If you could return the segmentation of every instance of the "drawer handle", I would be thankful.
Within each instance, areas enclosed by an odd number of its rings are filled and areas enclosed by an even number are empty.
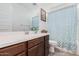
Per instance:
[[[11,55],[7,52],[0,52],[0,56],[8,56]]]

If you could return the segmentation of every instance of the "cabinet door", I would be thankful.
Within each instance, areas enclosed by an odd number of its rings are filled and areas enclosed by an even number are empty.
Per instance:
[[[39,44],[39,47],[37,55],[40,56],[44,56],[44,42],[43,42]]]
[[[47,36],[49,35],[45,36],[45,55],[46,57],[49,53],[49,36]]]
[[[26,52],[25,51],[21,53],[16,56],[26,56]]]
[[[28,56],[44,56],[44,42],[41,42],[41,43],[29,49],[28,50]]]

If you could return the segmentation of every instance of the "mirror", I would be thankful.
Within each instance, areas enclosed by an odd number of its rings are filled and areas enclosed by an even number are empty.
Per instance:
[[[33,7],[32,4],[33,3],[0,3],[0,32],[4,32],[17,31],[30,31],[32,26],[32,16],[34,15],[30,14],[34,12],[32,11],[37,7]]]
[[[39,29],[39,22],[41,23],[41,21],[45,21],[46,23],[46,13],[44,8],[42,6],[46,7],[44,6],[46,5],[50,5],[48,4],[43,4],[37,3],[39,4],[35,3],[37,4],[29,3],[0,3],[0,32],[8,32],[23,31],[30,31],[35,29],[33,28],[38,29]],[[43,27],[42,26],[42,25],[40,23],[41,27],[40,28],[45,28]],[[40,9],[41,9],[41,13],[40,10]],[[46,8],[48,8],[47,6]],[[42,8],[44,9],[42,9],[40,8]],[[44,23],[42,24],[44,25]]]

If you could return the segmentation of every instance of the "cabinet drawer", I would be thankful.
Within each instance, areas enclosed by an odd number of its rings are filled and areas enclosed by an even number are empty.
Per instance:
[[[26,50],[26,43],[24,42],[22,43],[16,44],[11,46],[0,49],[0,55],[7,56],[13,56],[21,52]]]
[[[28,41],[28,48],[30,48],[38,44],[39,44],[39,43],[44,41],[44,37],[40,37],[40,38],[33,39]]]

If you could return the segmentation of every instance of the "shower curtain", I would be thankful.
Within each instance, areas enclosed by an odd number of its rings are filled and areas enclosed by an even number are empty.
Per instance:
[[[48,22],[47,20],[48,27],[48,31],[50,34],[50,40],[52,40],[57,41],[57,42],[59,46],[59,47],[66,48],[68,50],[70,50],[75,51],[77,47],[76,42],[76,29],[77,19],[76,14],[77,16],[76,12],[77,10],[76,9],[76,5],[73,5],[65,8],[50,12],[48,15]]]

